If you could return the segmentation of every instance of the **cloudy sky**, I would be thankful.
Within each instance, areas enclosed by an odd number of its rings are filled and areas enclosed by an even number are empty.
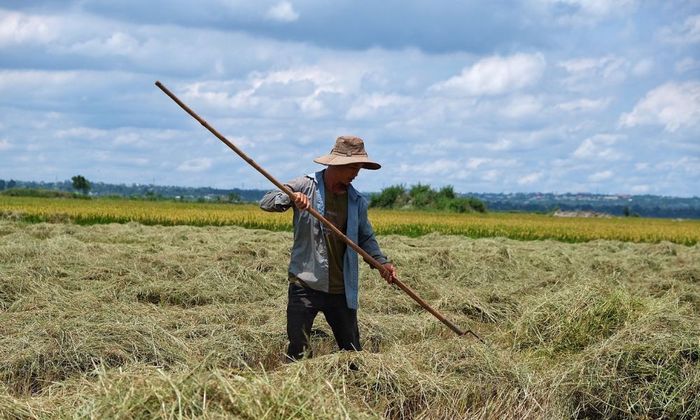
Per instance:
[[[354,184],[362,191],[375,191],[393,184],[453,185],[458,192],[578,192],[700,196],[700,0],[529,0],[517,1],[387,0],[383,1],[263,0],[152,0],[3,0],[0,4],[0,179],[56,181],[81,173],[92,181],[268,189],[269,183],[200,126],[153,85],[159,79],[204,118],[282,181],[318,169],[311,159],[329,151],[338,134],[363,136],[371,157],[383,164],[381,171],[364,171]]]

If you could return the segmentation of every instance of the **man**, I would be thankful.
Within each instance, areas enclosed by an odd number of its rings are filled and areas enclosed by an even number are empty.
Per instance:
[[[376,170],[380,168],[379,164],[369,159],[362,139],[352,136],[340,136],[330,154],[316,158],[314,162],[327,166],[325,170],[297,178],[285,185],[294,192],[294,200],[279,190],[269,192],[261,199],[260,206],[264,211],[285,211],[294,205],[294,240],[288,272],[289,281],[287,315],[287,331],[289,342],[286,356],[291,360],[297,360],[312,353],[309,347],[309,337],[315,316],[322,311],[331,328],[339,348],[343,350],[361,350],[357,319],[358,297],[358,254],[329,229],[304,209],[313,207],[355,243],[383,265],[382,275],[390,284],[396,273],[395,268],[381,251],[367,217],[367,202],[350,184],[362,168]]]

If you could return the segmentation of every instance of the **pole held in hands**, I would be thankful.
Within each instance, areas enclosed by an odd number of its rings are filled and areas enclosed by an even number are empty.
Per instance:
[[[155,85],[160,89],[184,110],[222,142],[271,182],[280,190],[288,196],[293,203],[295,194],[287,187],[281,183],[249,157],[241,150],[227,139],[192,110],[164,86],[160,81],[156,81]],[[469,333],[483,343],[483,341],[477,334],[470,330],[463,331],[439,312],[433,308],[421,298],[408,286],[399,279],[392,275],[392,283],[399,287],[422,307],[433,315],[458,335],[462,336]],[[369,264],[383,273],[387,270],[374,258],[351,240],[341,231],[337,228],[315,209],[309,206],[306,210],[333,232],[349,246],[364,258]]]

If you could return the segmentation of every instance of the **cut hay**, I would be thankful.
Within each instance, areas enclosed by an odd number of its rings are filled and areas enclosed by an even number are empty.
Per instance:
[[[40,224],[0,221],[0,418],[406,418],[698,418],[700,331],[700,245],[637,244],[609,241],[569,244],[551,241],[524,242],[501,239],[473,239],[433,234],[418,238],[389,235],[378,239],[399,268],[399,277],[458,325],[475,331],[489,343],[485,346],[467,337],[460,338],[365,266],[361,269],[360,324],[363,353],[336,352],[333,336],[320,315],[312,341],[316,358],[292,364],[282,363],[285,344],[286,271],[292,234],[230,227]]]

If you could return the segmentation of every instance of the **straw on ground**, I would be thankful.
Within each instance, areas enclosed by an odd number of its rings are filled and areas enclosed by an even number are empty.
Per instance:
[[[698,418],[700,408],[700,246],[593,241],[576,245],[551,241],[528,242],[431,234],[418,238],[384,236],[379,238],[407,283],[458,324],[473,327],[491,346],[455,336],[400,292],[390,288],[372,271],[363,268],[360,319],[364,353],[333,353],[335,345],[322,321],[312,339],[318,358],[290,365],[283,364],[286,267],[292,234],[234,227],[146,226],[134,223],[88,226],[0,221],[0,418],[47,418],[66,417],[107,418],[250,418],[540,418],[605,417]]]

